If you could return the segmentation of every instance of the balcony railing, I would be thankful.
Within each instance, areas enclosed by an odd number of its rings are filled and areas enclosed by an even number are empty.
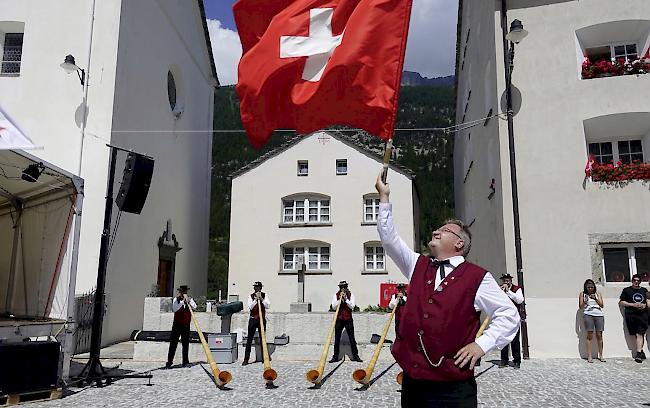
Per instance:
[[[650,49],[643,58],[632,60],[627,60],[624,58],[613,58],[609,60],[603,58],[593,62],[589,58],[585,56],[582,65],[582,79],[588,79],[626,75],[638,75],[645,74],[650,72]]]

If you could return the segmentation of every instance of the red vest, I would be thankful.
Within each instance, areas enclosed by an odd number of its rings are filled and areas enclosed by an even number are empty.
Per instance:
[[[352,311],[346,302],[342,302],[339,311],[337,318],[337,320],[341,320],[345,321],[352,320]],[[335,294],[338,301],[340,298],[340,291]],[[348,291],[348,300],[350,299],[351,295],[352,295],[350,291]]]
[[[183,307],[182,307],[174,313],[174,322],[180,325],[185,326],[190,326],[191,318],[191,313],[187,305],[183,305]]]
[[[254,319],[259,320],[260,316],[259,315],[259,309],[257,303],[255,299],[255,293],[251,293],[251,298],[254,302],[254,306],[250,311],[250,317]],[[262,310],[262,315],[264,319],[265,321],[266,319],[266,312],[265,307],[263,303],[263,299],[265,299],[265,293],[261,291],[261,295],[262,301],[261,299],[260,303]]]
[[[436,291],[435,280],[438,270],[433,266],[430,258],[421,255],[416,264],[409,286],[408,300],[403,308],[399,326],[399,334],[392,348],[392,353],[398,363],[410,378],[431,381],[457,381],[473,378],[473,370],[469,370],[466,365],[462,370],[455,366],[453,358],[457,351],[466,345],[474,342],[480,323],[480,313],[474,309],[474,300],[479,286],[487,271],[480,267],[468,262],[464,262],[453,270],[441,283]],[[436,365],[444,355],[441,366],[434,367],[428,362],[422,347],[422,343],[431,362]]]

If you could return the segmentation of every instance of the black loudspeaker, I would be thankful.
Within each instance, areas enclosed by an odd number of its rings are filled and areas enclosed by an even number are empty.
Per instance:
[[[58,381],[58,371],[60,352],[60,343],[51,341],[41,342],[0,343],[0,361],[2,365],[0,372],[0,395],[33,391],[38,391],[56,388]]]
[[[146,156],[134,153],[129,153],[126,160],[122,182],[120,189],[116,198],[116,205],[121,211],[131,213],[140,214],[146,200],[151,182],[154,165],[154,160]]]

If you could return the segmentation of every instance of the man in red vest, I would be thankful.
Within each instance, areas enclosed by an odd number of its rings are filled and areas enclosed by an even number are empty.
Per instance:
[[[191,317],[190,307],[196,311],[197,305],[193,299],[188,296],[189,287],[186,285],[181,285],[177,290],[177,296],[173,299],[172,310],[174,313],[174,318],[171,333],[170,343],[167,362],[164,368],[171,368],[180,335],[182,347],[182,363],[183,367],[189,366],[189,360],[188,356],[189,350],[189,340]]]
[[[351,360],[357,362],[362,362],[358,354],[358,349],[354,334],[354,325],[352,316],[352,312],[355,306],[355,299],[353,293],[348,290],[348,283],[342,280],[339,284],[339,291],[334,294],[331,305],[335,310],[341,302],[335,325],[335,339],[333,356],[329,362],[332,363],[340,361],[339,353],[341,336],[344,327],[348,335],[353,356]]]
[[[499,368],[507,367],[509,362],[509,348],[512,348],[513,366],[515,369],[519,369],[521,364],[520,330],[518,330],[514,338],[510,344],[505,346],[501,351],[501,361],[499,365]],[[514,303],[518,310],[521,310],[520,306],[524,301],[524,297],[522,289],[518,286],[513,284],[512,281],[513,277],[509,274],[504,274],[500,277],[501,283],[501,288],[511,301]]]
[[[401,317],[402,311],[407,299],[406,289],[407,285],[403,283],[399,283],[396,287],[397,293],[393,294],[390,301],[388,306],[391,310],[398,306],[398,308],[395,312],[395,330],[396,338],[399,330],[399,324]]]
[[[432,258],[414,252],[399,236],[393,223],[389,186],[382,181],[380,172],[375,185],[380,197],[379,212],[377,226],[383,248],[409,281],[409,299],[402,312],[399,334],[392,348],[392,354],[404,371],[401,398],[402,407],[477,407],[477,387],[473,369],[478,359],[494,348],[502,348],[513,339],[519,327],[520,319],[516,308],[500,288],[491,274],[484,269],[464,260],[471,247],[471,235],[468,227],[459,220],[450,220],[432,232],[429,248]],[[480,311],[484,311],[492,322],[482,335],[476,338],[480,323]]]
[[[246,344],[244,359],[242,365],[244,366],[249,364],[249,361],[253,339],[256,331],[260,331],[260,316],[264,321],[265,329],[266,327],[266,309],[270,308],[270,300],[267,294],[261,291],[263,286],[261,282],[257,281],[253,284],[254,291],[247,299],[247,303],[250,313],[248,325],[247,343]],[[261,311],[259,309],[258,304],[258,300],[260,301]]]

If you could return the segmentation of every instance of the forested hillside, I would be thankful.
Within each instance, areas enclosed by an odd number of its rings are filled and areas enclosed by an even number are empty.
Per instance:
[[[208,291],[208,298],[215,299],[219,289],[226,291],[227,284],[230,201],[230,175],[259,156],[281,145],[292,133],[276,133],[261,150],[253,150],[244,132],[232,132],[242,129],[239,113],[239,102],[233,86],[219,88],[216,94],[214,122],[212,189]],[[431,227],[440,223],[453,215],[453,135],[438,131],[411,131],[397,130],[394,140],[397,152],[396,163],[413,171],[420,196],[420,228],[421,246],[425,247],[430,237]],[[452,126],[454,118],[454,91],[452,86],[431,87],[427,86],[403,86],[400,93],[399,108],[396,129],[441,128]],[[354,139],[369,149],[380,153],[383,148],[382,143],[375,136],[361,135]]]

